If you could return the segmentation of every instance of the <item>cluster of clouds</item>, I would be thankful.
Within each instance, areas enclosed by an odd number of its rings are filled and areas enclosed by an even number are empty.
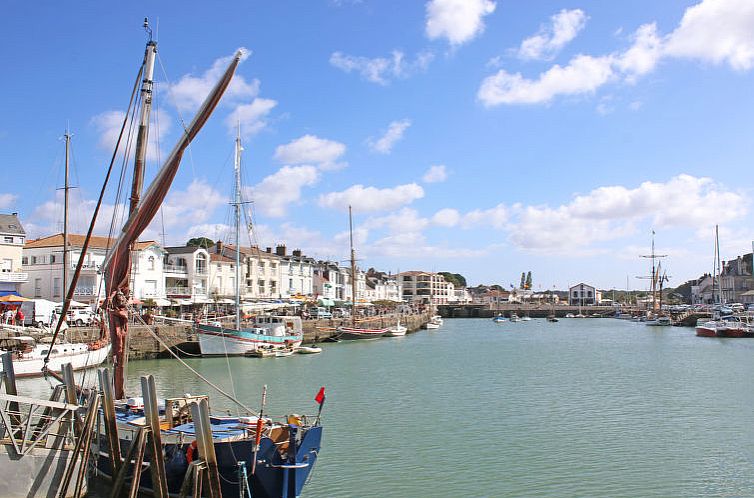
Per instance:
[[[754,3],[747,0],[706,0],[686,10],[678,26],[666,36],[659,33],[656,23],[643,24],[630,35],[630,44],[626,49],[600,55],[577,54],[564,65],[556,64],[533,79],[524,77],[520,72],[512,72],[502,69],[483,79],[477,93],[478,100],[487,107],[508,104],[547,104],[557,97],[592,94],[610,82],[634,84],[639,78],[653,71],[663,60],[678,59],[690,59],[713,64],[726,64],[738,71],[750,70],[754,62]],[[551,18],[550,24],[522,42],[516,54],[522,59],[550,61],[584,28],[588,19],[583,10],[562,10]]]

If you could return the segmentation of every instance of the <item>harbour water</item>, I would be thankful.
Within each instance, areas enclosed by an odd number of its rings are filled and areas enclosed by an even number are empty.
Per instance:
[[[188,359],[190,365],[256,409],[263,384],[268,384],[268,412],[279,415],[291,409],[310,414],[317,413],[313,397],[321,385],[328,389],[323,415],[325,430],[322,453],[303,497],[501,497],[506,496],[577,497],[687,497],[754,496],[754,389],[754,340],[697,338],[690,328],[656,327],[614,319],[565,319],[553,324],[542,319],[497,325],[489,320],[447,319],[442,329],[375,341],[325,344],[324,354],[267,359],[232,358]],[[132,361],[127,368],[131,389],[138,389],[138,376],[154,373],[162,395],[208,392],[207,388],[174,360]],[[18,387],[46,389],[39,380]],[[233,407],[213,393],[213,403]]]

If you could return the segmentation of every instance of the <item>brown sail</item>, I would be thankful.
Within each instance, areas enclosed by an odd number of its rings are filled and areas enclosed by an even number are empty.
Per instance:
[[[222,77],[207,97],[196,115],[166,160],[137,206],[131,214],[111,252],[104,264],[107,300],[106,305],[109,315],[109,326],[114,367],[114,385],[116,398],[120,399],[124,397],[124,345],[128,330],[127,302],[130,294],[129,285],[129,274],[131,263],[131,246],[151,222],[165,198],[179,167],[184,151],[209,118],[227,88],[242,57],[240,50],[234,57]]]

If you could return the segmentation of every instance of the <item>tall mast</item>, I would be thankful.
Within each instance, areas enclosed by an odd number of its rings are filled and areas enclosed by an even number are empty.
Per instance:
[[[652,311],[657,310],[657,298],[656,294],[657,288],[658,270],[655,264],[655,260],[666,257],[668,255],[659,255],[655,253],[655,231],[652,229],[651,248],[651,255],[642,255],[639,257],[651,259],[651,276],[648,277],[651,281]]]
[[[235,243],[236,247],[235,262],[235,304],[236,308],[235,325],[235,330],[240,330],[241,315],[240,304],[240,219],[241,193],[241,174],[240,170],[241,164],[241,152],[242,150],[240,134],[240,122],[235,143],[235,159],[234,163],[235,183],[234,213],[235,217]]]
[[[350,251],[352,295],[352,325],[355,326],[356,320],[356,291],[357,287],[356,280],[356,265],[355,252],[353,240],[352,208],[349,204],[349,222],[350,244]]]
[[[157,44],[151,38],[151,31],[148,27],[146,18],[144,25],[150,35],[150,39],[147,43],[144,60],[144,74],[142,82],[141,91],[142,107],[141,107],[139,124],[137,135],[135,161],[131,195],[130,200],[130,214],[135,211],[140,199],[144,179],[145,161],[149,128],[149,122],[152,104],[153,78],[153,74],[156,50]]]
[[[68,221],[69,199],[69,170],[70,142],[71,136],[69,131],[66,127],[66,131],[64,135],[65,147],[64,191],[64,202],[63,225],[63,235],[62,280],[61,295],[67,295],[68,279]]]

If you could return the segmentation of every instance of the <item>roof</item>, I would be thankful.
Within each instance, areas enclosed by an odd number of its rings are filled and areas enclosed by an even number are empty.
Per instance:
[[[195,252],[200,249],[207,249],[197,246],[174,246],[172,247],[166,247],[165,250],[170,254],[191,254]]]
[[[60,233],[49,236],[27,241],[23,247],[27,249],[34,248],[55,247],[59,247],[63,246],[63,234]],[[115,245],[116,239],[99,236],[92,236],[89,244],[89,248],[100,249],[110,249]],[[82,247],[86,237],[79,234],[68,234],[68,242],[70,247]],[[155,241],[141,241],[136,244],[136,250],[142,250],[153,245],[160,245]]]
[[[14,214],[0,214],[0,233],[7,234],[25,235],[25,231],[24,231],[17,214],[13,213]]]
[[[257,257],[261,257],[273,259],[278,259],[281,257],[273,253],[269,253],[261,250],[257,247],[247,247],[241,246],[239,251],[243,254],[247,256]],[[223,254],[227,254],[231,251],[234,255],[236,250],[236,245],[228,244],[224,244],[222,247]],[[217,246],[213,247],[215,248],[210,248],[210,250],[217,251]]]
[[[235,258],[232,258],[227,256],[214,253],[210,253],[210,260],[213,262],[224,262],[235,263]]]

